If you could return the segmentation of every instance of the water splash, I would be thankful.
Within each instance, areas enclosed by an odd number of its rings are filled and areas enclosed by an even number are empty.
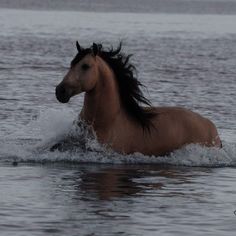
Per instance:
[[[41,112],[37,119],[33,120],[26,126],[10,135],[7,136],[0,140],[0,161],[35,162],[39,163],[46,162],[89,163],[130,164],[159,164],[185,166],[202,166],[213,167],[236,166],[236,147],[235,143],[231,143],[225,142],[222,149],[204,147],[197,145],[189,145],[164,157],[146,156],[139,153],[135,153],[131,155],[122,155],[114,152],[99,144],[90,128],[77,119],[75,119],[77,115],[71,110],[67,109],[61,110],[50,109]]]

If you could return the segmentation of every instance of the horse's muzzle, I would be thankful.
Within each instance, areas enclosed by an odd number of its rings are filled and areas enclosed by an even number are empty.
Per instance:
[[[57,100],[62,103],[66,103],[69,102],[71,96],[70,95],[63,85],[59,84],[56,88],[55,92]]]

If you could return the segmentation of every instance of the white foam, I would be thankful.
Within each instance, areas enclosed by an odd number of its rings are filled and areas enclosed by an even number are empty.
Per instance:
[[[72,110],[66,109],[60,110],[50,109],[40,113],[39,117],[35,120],[33,120],[26,126],[1,140],[0,141],[0,158],[3,160],[13,160],[27,162],[56,162],[97,163],[122,164],[166,164],[182,166],[206,166],[210,167],[229,166],[236,166],[236,143],[225,142],[222,149],[214,148],[208,148],[197,145],[189,145],[181,149],[174,152],[169,156],[163,157],[147,156],[137,153],[130,155],[121,155],[107,149],[99,144],[96,139],[92,137],[85,126],[78,127],[74,121],[77,116]],[[62,142],[64,151],[57,151],[51,152],[50,148],[58,142]]]

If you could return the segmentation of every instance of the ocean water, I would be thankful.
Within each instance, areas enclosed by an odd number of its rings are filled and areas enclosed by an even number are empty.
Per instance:
[[[126,13],[96,13],[68,11],[56,11],[12,10],[0,9],[0,175],[0,235],[85,235],[181,235],[185,234],[198,235],[234,235],[236,228],[235,224],[236,164],[236,77],[236,40],[235,15],[197,15]],[[190,145],[174,152],[168,157],[149,157],[137,153],[125,156],[106,150],[87,135],[86,130],[80,129],[74,125],[82,106],[83,95],[72,98],[69,104],[59,104],[55,97],[55,86],[61,81],[69,66],[71,60],[76,53],[75,40],[88,47],[93,42],[101,42],[107,47],[117,45],[122,39],[124,52],[133,54],[132,60],[138,71],[138,78],[146,87],[145,94],[155,106],[182,106],[198,112],[215,122],[223,142],[223,149],[206,148],[195,145]],[[62,140],[66,143],[67,150],[63,152],[50,152],[50,147]]]

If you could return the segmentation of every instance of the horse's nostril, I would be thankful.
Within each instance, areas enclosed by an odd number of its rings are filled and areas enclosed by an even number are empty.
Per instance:
[[[60,94],[64,95],[66,92],[67,91],[63,88],[60,89]]]
[[[56,97],[60,102],[65,103],[69,101],[70,97],[67,91],[64,86],[60,85],[59,84],[56,88],[55,94],[56,92]]]
[[[66,91],[64,87],[62,86],[57,86],[56,89],[56,94],[58,95],[62,95],[66,93]]]
[[[67,93],[66,92],[65,88],[63,87],[60,88],[60,93],[63,94]]]

